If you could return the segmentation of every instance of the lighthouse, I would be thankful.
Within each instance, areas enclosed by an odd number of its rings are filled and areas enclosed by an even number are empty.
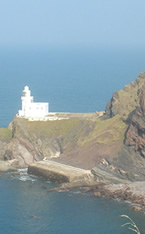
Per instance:
[[[48,115],[49,109],[49,104],[44,102],[43,103],[39,102],[34,102],[34,99],[32,95],[31,97],[31,92],[28,86],[25,86],[23,91],[22,94],[21,100],[22,102],[22,109],[18,111],[18,116],[21,117],[31,119],[40,119],[44,118]]]

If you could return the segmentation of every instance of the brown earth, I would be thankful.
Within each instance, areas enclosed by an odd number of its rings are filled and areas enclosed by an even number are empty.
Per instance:
[[[122,90],[115,92],[115,93],[107,106],[105,115],[101,117],[97,114],[73,114],[70,118],[66,119],[51,121],[30,121],[20,118],[15,118],[10,127],[5,133],[5,138],[2,137],[4,133],[2,132],[0,140],[0,149],[1,159],[8,160],[16,159],[19,163],[19,167],[28,167],[29,164],[45,159],[53,160],[62,163],[86,169],[92,169],[92,171],[98,181],[105,181],[109,182],[120,181],[119,179],[136,181],[137,180],[145,180],[145,162],[144,158],[145,154],[144,146],[145,140],[145,126],[144,122],[145,104],[145,94],[143,86],[145,82],[145,73],[141,73],[136,80]]]

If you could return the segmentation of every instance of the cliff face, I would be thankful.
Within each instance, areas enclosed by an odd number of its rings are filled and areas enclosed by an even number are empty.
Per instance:
[[[119,170],[121,170],[121,174],[123,173],[128,178],[132,180],[140,180],[144,179],[145,169],[145,159],[144,161],[145,153],[145,72],[140,74],[138,78],[133,82],[125,87],[125,88],[114,93],[106,108],[105,118],[112,118],[112,119],[116,116],[120,116],[121,119],[127,124],[127,128],[124,134],[124,142],[122,146],[118,152],[116,152],[116,156],[111,159],[110,154],[106,157],[104,157],[104,165],[101,165],[101,169],[103,170],[107,168],[111,173],[115,173]],[[95,170],[98,171],[98,165]],[[119,129],[119,122],[118,127]],[[100,164],[99,167],[100,170]]]
[[[126,133],[124,137],[124,143],[126,147],[127,145],[127,151],[131,150],[137,154],[141,156],[145,157],[145,72],[140,74],[138,78],[133,82],[125,87],[124,89],[119,91],[114,94],[112,98],[108,104],[106,108],[106,117],[112,117],[118,114],[123,118],[123,120],[127,121],[129,125],[127,129]]]
[[[4,160],[4,156],[7,146],[10,142],[12,138],[12,131],[8,129],[1,128],[0,131],[0,160]]]
[[[145,85],[143,85],[139,93],[139,105],[136,109],[132,115],[131,120],[130,118],[130,123],[125,136],[125,144],[131,148],[137,153],[138,153],[144,157],[145,157]]]
[[[67,154],[74,152],[78,150],[78,142],[81,137],[88,135],[94,126],[94,122],[92,120],[90,123],[86,120],[74,119],[50,121],[45,122],[37,121],[31,122],[25,119],[15,118],[12,124],[12,139],[7,145],[4,155],[4,159],[7,160],[14,159],[14,158],[18,160],[21,167],[26,166],[34,162],[48,158],[49,159],[56,159],[65,155],[67,158]]]
[[[85,119],[83,114],[76,115],[74,114],[67,119],[51,121],[32,121],[32,122],[22,118],[15,118],[11,125],[11,130],[1,130],[0,147],[0,151],[1,159],[8,160],[16,159],[19,163],[19,167],[25,167],[34,162],[47,159],[74,166],[86,169],[92,169],[94,175],[101,180],[117,181],[115,178],[137,180],[144,180],[145,170],[145,86],[145,73],[141,73],[136,80],[122,90],[115,93],[106,108],[106,114],[102,117],[94,117]]]
[[[136,80],[130,84],[125,86],[123,90],[120,90],[114,93],[111,99],[108,103],[106,109],[106,117],[111,118],[116,115],[118,114],[124,119],[122,120],[127,120],[130,114],[135,110],[138,105],[139,107],[139,92],[140,88],[144,85],[145,81],[145,72],[142,72]]]
[[[111,160],[109,154],[109,162],[107,157],[104,162],[109,171],[115,172],[121,169],[121,175],[123,171],[123,173],[128,179],[135,180],[144,180],[145,170],[145,158],[144,160],[145,154],[145,73],[141,73],[135,81],[128,85],[122,90],[116,92],[108,104],[106,108],[106,112],[105,117],[108,118],[113,118],[119,115],[122,120],[127,124],[127,128],[124,134],[124,142],[121,149],[117,152],[115,157]],[[96,171],[99,169],[96,166]],[[102,169],[104,170],[104,165]],[[118,126],[119,129],[119,123]]]
[[[126,124],[121,120],[119,116],[115,116],[114,118],[105,120],[99,118],[95,120],[74,119],[74,118],[62,120],[48,121],[44,122],[38,121],[31,122],[25,119],[15,118],[12,124],[12,139],[7,145],[4,155],[4,160],[18,159],[20,167],[26,166],[34,162],[44,159],[51,159],[60,162],[68,164],[74,166],[86,169],[90,169],[98,163],[105,157],[109,154],[113,158],[122,146],[123,142],[124,134],[126,130]]]

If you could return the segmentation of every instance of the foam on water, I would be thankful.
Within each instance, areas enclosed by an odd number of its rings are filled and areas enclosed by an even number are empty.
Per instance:
[[[20,175],[13,175],[13,173],[9,173],[1,176],[0,183],[0,222],[1,230],[4,230],[4,233],[11,234],[19,233],[26,234],[36,233],[39,234],[45,233],[60,234],[75,234],[73,233],[82,234],[87,234],[89,233],[94,234],[98,233],[99,234],[130,234],[130,231],[120,226],[125,222],[120,217],[121,214],[125,214],[132,218],[140,228],[141,231],[144,230],[144,213],[134,213],[130,204],[126,204],[120,201],[113,201],[106,199],[93,197],[86,194],[81,194],[79,190],[72,192],[67,191],[47,193],[48,190],[58,185],[37,178],[33,178],[33,176],[27,175],[27,169],[20,169],[19,171]]]
[[[28,169],[26,168],[22,168],[24,169],[18,169],[18,174],[17,178],[21,181],[33,181],[31,182],[37,181],[37,177],[34,176],[30,176],[27,172],[28,172]]]

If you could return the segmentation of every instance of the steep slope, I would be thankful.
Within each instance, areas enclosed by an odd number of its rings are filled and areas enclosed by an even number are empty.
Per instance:
[[[113,96],[106,108],[106,112],[103,117],[93,116],[93,118],[84,118],[84,114],[75,115],[75,113],[67,119],[48,121],[31,121],[21,118],[15,118],[12,123],[12,140],[11,138],[7,141],[3,141],[5,147],[0,156],[6,160],[17,159],[20,167],[28,166],[30,164],[38,161],[47,159],[74,166],[86,169],[93,169],[92,171],[98,180],[108,181],[107,180],[114,182],[115,178],[135,180],[145,180],[145,146],[144,148],[145,140],[145,86],[143,86],[145,82],[145,73],[141,73],[137,79],[122,90],[116,92]],[[11,130],[5,130],[6,132]]]
[[[106,108],[105,118],[113,118],[119,115],[122,120],[128,125],[127,129],[124,135],[124,143],[121,148],[116,154],[116,158],[115,156],[112,160],[109,154],[104,160],[106,160],[101,165],[97,165],[94,169],[98,174],[98,167],[105,171],[108,167],[108,171],[119,175],[118,172],[120,171],[122,175],[131,180],[145,180],[145,158],[144,160],[145,154],[145,73],[141,73],[135,81],[128,85],[122,90],[116,92],[108,104]],[[118,127],[119,129],[119,122]]]
[[[119,116],[115,116],[115,117],[111,119],[105,120],[98,118],[94,121],[90,120],[78,119],[72,119],[49,121],[44,122],[38,121],[31,122],[25,119],[15,118],[12,124],[12,129],[13,135],[12,139],[8,145],[4,155],[5,160],[14,159],[18,159],[20,166],[24,166],[28,165],[33,162],[41,160],[45,158],[51,159],[71,165],[87,169],[94,167],[98,163],[105,157],[110,154],[113,158],[119,150],[123,144],[124,134],[126,130],[126,124],[121,120]]]
[[[92,120],[90,123],[86,120],[74,119],[61,120],[41,122],[42,121],[37,121],[31,122],[25,119],[15,118],[12,124],[12,130],[13,136],[11,142],[7,145],[7,149],[4,156],[5,160],[11,159],[15,158],[19,160],[21,166],[25,166],[36,161],[41,160],[45,158],[56,158],[63,154],[68,152],[73,151],[77,148],[77,142],[80,137],[84,135],[84,136],[89,134],[93,127],[94,123]]]
[[[133,114],[131,120],[130,118],[130,123],[125,136],[125,144],[130,147],[129,148],[134,150],[137,153],[144,157],[145,157],[145,86],[144,84],[140,91],[139,100],[139,104],[140,104],[138,108],[137,108]]]
[[[120,90],[114,93],[111,99],[108,103],[106,109],[106,117],[111,118],[116,115],[118,114],[125,120],[127,120],[130,114],[135,110],[138,105],[139,107],[139,92],[140,88],[144,85],[145,81],[145,72],[142,72],[136,80],[130,84],[125,86],[123,90]]]
[[[8,143],[11,141],[12,137],[12,131],[8,129],[2,128],[0,128],[0,160],[3,160],[4,158],[4,154],[6,150]]]

